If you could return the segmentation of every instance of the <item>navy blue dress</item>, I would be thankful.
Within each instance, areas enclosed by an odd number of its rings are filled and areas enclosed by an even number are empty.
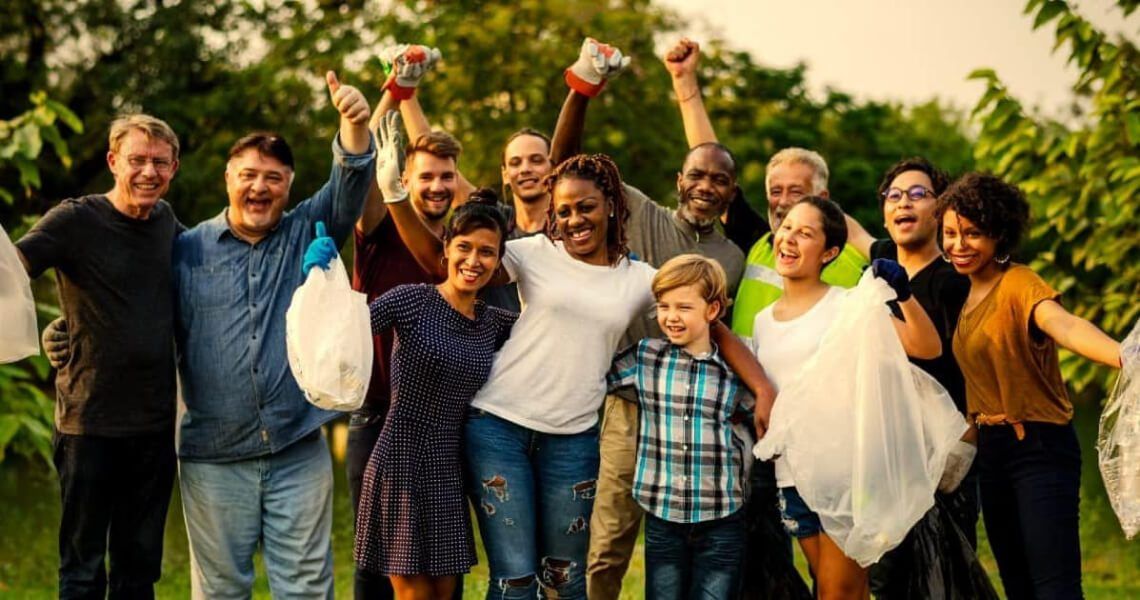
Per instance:
[[[354,557],[360,569],[385,575],[417,575],[440,576],[466,573],[476,562],[473,534],[463,489],[460,450],[466,407],[489,376],[493,355],[508,337],[517,314],[476,302],[475,319],[468,319],[449,304],[432,284],[399,285],[371,302],[370,309],[373,334],[394,327],[396,335],[391,364],[391,406],[383,429],[366,468],[357,517]]]

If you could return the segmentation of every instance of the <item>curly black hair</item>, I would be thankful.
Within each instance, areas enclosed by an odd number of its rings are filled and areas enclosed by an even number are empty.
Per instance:
[[[972,172],[954,180],[940,196],[935,217],[940,221],[947,210],[951,210],[970,221],[986,236],[996,240],[996,257],[1008,256],[1016,251],[1028,227],[1030,219],[1030,209],[1024,194],[1017,186],[1006,182],[993,174]]]
[[[936,197],[941,195],[946,189],[950,181],[947,173],[939,169],[926,159],[922,157],[910,157],[898,161],[887,170],[878,187],[878,193],[880,208],[881,210],[885,202],[885,195],[894,179],[902,173],[910,171],[918,171],[926,174],[932,183],[932,189]]]

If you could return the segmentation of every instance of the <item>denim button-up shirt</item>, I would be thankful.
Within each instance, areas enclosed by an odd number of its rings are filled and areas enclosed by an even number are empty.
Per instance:
[[[186,410],[181,420],[179,455],[182,459],[209,462],[225,462],[272,454],[289,446],[337,415],[308,404],[291,373],[286,354],[285,315],[295,290],[302,284],[301,267],[304,252],[315,235],[314,222],[323,221],[338,247],[344,243],[360,213],[374,171],[374,154],[347,155],[337,139],[333,143],[333,166],[329,180],[316,194],[285,213],[276,228],[254,245],[236,237],[228,226],[226,211],[181,234],[175,242],[173,258],[177,308],[176,333],[182,389]]]

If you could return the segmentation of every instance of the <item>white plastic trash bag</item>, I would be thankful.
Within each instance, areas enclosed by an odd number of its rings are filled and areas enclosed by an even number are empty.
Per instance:
[[[857,287],[846,294],[833,324],[821,340],[819,350],[805,363],[794,380],[780,390],[772,412],[770,429],[755,447],[756,457],[767,460],[778,454],[786,458],[797,489],[809,508],[819,515],[824,530],[848,556],[866,568],[903,540],[907,533],[933,505],[933,497],[950,452],[968,426],[943,387],[929,375],[910,364],[895,331],[887,303],[896,293],[867,269]]]
[[[311,268],[304,284],[296,290],[286,315],[286,335],[289,364],[295,378],[309,402],[323,409],[343,411],[355,410],[362,406],[372,372],[373,349],[369,311],[365,294],[352,290],[340,257],[336,257],[325,271],[318,267]]]
[[[18,256],[17,251],[4,229],[0,225],[0,324],[0,363],[8,363],[39,354],[38,334],[35,305],[31,290],[30,280]]]
[[[1140,530],[1140,321],[1133,328],[1121,346],[1122,368],[1113,391],[1101,414],[1097,446],[1099,467],[1111,505],[1119,520],[1127,538],[1132,539]]]

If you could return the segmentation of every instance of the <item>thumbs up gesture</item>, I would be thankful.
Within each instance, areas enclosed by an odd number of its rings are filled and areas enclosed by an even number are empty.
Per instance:
[[[364,96],[356,87],[349,85],[341,85],[334,71],[327,71],[326,79],[331,100],[343,119],[355,126],[366,126],[370,116],[370,109]]]

